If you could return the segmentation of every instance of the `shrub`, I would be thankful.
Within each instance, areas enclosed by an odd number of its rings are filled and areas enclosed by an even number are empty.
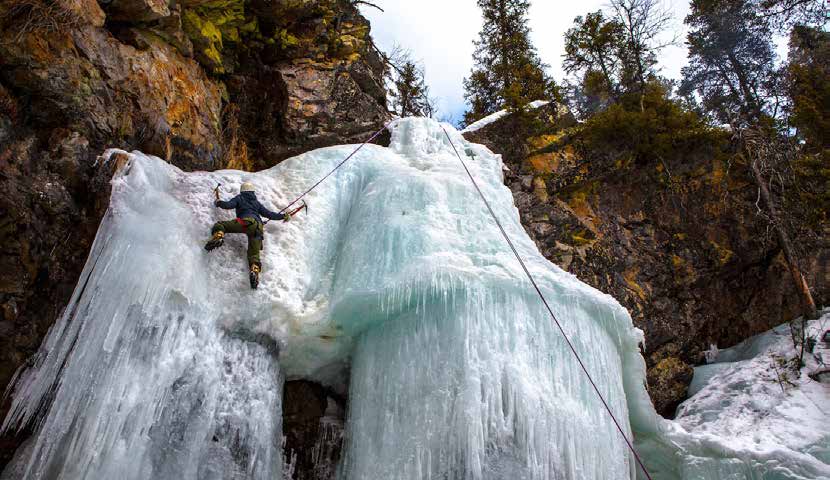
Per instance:
[[[625,157],[630,161],[617,162],[621,165],[634,164],[644,165],[657,162],[667,158],[676,158],[688,152],[704,148],[725,148],[728,138],[725,132],[710,126],[694,112],[684,109],[678,102],[668,98],[665,87],[653,81],[648,86],[644,100],[644,109],[640,111],[639,98],[634,95],[624,95],[621,101],[594,115],[584,125],[580,137],[585,147],[591,151],[612,152],[612,156]]]

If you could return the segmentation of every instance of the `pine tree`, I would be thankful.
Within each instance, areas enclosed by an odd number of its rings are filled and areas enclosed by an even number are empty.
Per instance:
[[[575,18],[573,27],[565,33],[565,54],[562,66],[567,74],[581,75],[581,85],[577,86],[575,93],[578,98],[578,109],[583,114],[588,115],[603,108],[619,96],[622,67],[620,51],[625,46],[624,27],[618,20],[606,18],[601,10]]]
[[[753,179],[790,271],[794,286],[801,296],[803,313],[807,318],[815,316],[816,306],[807,283],[801,272],[795,247],[780,207],[781,199],[770,186],[772,178],[781,178],[780,171],[786,168],[792,154],[786,135],[786,129],[776,129],[777,105],[781,87],[772,38],[775,24],[783,25],[787,20],[769,15],[757,5],[758,0],[693,0],[686,22],[690,27],[688,38],[690,63],[683,69],[684,81],[681,89],[699,94],[705,108],[721,121],[729,123],[740,140]]]
[[[672,11],[659,0],[610,0],[610,8],[614,13],[616,20],[622,27],[625,39],[624,47],[618,51],[622,64],[622,83],[628,91],[636,92],[639,96],[639,104],[641,112],[645,110],[644,101],[648,82],[656,76],[655,67],[658,53],[664,48],[675,43],[675,39],[663,39],[663,35],[670,27],[673,21]]]
[[[406,59],[402,64],[397,66],[396,71],[397,75],[392,82],[393,87],[390,93],[393,111],[401,117],[414,116],[432,116],[434,110],[429,99],[428,88],[425,83],[423,69],[410,59]]]
[[[822,29],[799,25],[794,28],[790,36],[790,44],[789,63],[786,69],[786,92],[789,98],[789,124],[794,127],[806,150],[811,153],[822,153],[826,159],[830,160],[830,34]],[[826,175],[830,180],[830,169]],[[826,192],[830,199],[830,189]]]
[[[770,111],[770,100],[774,100],[777,76],[772,31],[751,0],[694,0],[691,4],[691,14],[685,19],[690,28],[687,39],[689,47],[689,63],[683,70],[682,94],[697,92],[707,112],[720,122],[742,127],[758,121],[762,115]]]
[[[475,45],[474,59],[475,65],[469,78],[464,79],[465,97],[472,107],[464,114],[464,123],[469,124],[501,109],[521,110],[530,101],[555,97],[555,83],[545,72],[547,65],[542,63],[530,41],[527,15],[530,4],[528,0],[477,0],[484,19],[484,24]]]
[[[812,25],[823,30],[826,8],[823,0],[692,0],[690,13],[684,21],[689,27],[687,42],[689,49],[689,63],[683,70],[683,80],[679,94],[699,97],[707,113],[719,121],[741,128],[755,124],[765,118],[776,118],[780,116],[784,86],[779,69],[773,40],[776,34],[786,33],[794,25]]]

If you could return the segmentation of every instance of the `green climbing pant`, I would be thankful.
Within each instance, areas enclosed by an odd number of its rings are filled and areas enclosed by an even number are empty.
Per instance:
[[[226,221],[221,221],[214,224],[211,233],[213,234],[219,231],[227,233],[242,233],[247,235],[248,241],[247,257],[249,265],[257,264],[261,269],[260,253],[264,236],[264,231],[263,224],[253,218],[247,217],[242,219],[237,219]]]

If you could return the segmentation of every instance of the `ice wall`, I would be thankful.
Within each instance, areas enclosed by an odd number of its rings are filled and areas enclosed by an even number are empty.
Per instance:
[[[348,439],[343,478],[472,479],[631,478],[634,469],[622,439],[585,378],[464,173],[442,131],[427,120],[399,125],[390,148],[417,170],[393,175],[387,181],[373,182],[369,195],[359,199],[353,208],[359,221],[351,227],[341,266],[355,275],[335,297],[334,321],[345,329],[374,325],[360,336],[353,356]],[[619,418],[628,419],[625,376],[643,374],[636,343],[638,336],[626,312],[610,297],[593,290],[543,259],[520,225],[510,191],[503,186],[501,159],[456,137],[457,145],[471,147],[476,157],[467,159],[482,187],[577,346]],[[379,301],[385,318],[365,319],[365,306]],[[632,398],[643,397],[642,383],[628,385]],[[378,252],[363,245],[390,245]]]
[[[194,240],[203,236],[188,206],[184,174],[159,160],[136,155],[114,181],[112,204],[101,225],[86,266],[68,307],[47,337],[31,368],[17,381],[12,409],[3,426],[8,429],[37,419],[39,431],[24,457],[16,460],[24,479],[147,479],[186,478],[217,479],[274,478],[282,470],[279,450],[281,379],[277,361],[267,346],[236,339],[216,327],[223,311],[212,299],[211,279],[206,273],[209,266]]]
[[[212,207],[212,190],[219,181],[226,198],[246,179],[256,184],[261,201],[276,207],[284,205],[350,153],[355,146],[331,147],[296,157],[256,175],[234,171],[186,174],[158,159],[134,152],[114,180],[111,204],[72,302],[50,333],[33,367],[18,381],[6,429],[36,419],[40,428],[29,453],[21,453],[29,478],[98,479],[277,478],[283,466],[279,451],[281,382],[284,376],[311,378],[337,387],[351,368],[346,448],[338,476],[344,479],[470,479],[633,478],[635,469],[625,446],[473,190],[438,123],[425,119],[406,119],[395,123],[390,148],[369,145],[308,197],[310,211],[291,222],[268,225],[260,289],[252,292],[247,285],[243,238],[229,236],[224,248],[207,255],[202,248],[212,223],[233,215]],[[459,151],[475,154],[467,162],[619,419],[643,439],[662,431],[644,390],[644,365],[637,346],[641,336],[620,304],[546,261],[524,233],[509,190],[502,184],[502,160],[482,146],[471,145],[448,126]]]

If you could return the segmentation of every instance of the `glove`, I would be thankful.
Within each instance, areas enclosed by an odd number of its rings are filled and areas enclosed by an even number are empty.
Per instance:
[[[287,213],[284,216],[284,217],[283,221],[286,222],[290,221],[291,217],[291,215]]]
[[[218,199],[216,199],[214,203],[215,208],[216,207],[219,207],[219,204],[220,200]]]

